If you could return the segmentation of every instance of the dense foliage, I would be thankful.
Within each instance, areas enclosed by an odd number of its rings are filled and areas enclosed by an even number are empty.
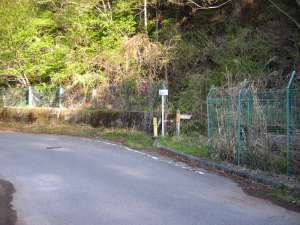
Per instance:
[[[179,0],[42,0],[0,0],[0,86],[59,85],[81,85],[87,87],[102,83],[115,83],[138,80],[167,80],[170,88],[169,107],[194,114],[198,118],[202,117],[205,98],[212,84],[225,87],[232,86],[247,78],[258,87],[282,89],[286,86],[292,70],[299,70],[300,62],[300,12],[300,4],[298,0],[197,0],[193,1]]]

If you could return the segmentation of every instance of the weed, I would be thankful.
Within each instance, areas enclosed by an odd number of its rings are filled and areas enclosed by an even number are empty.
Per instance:
[[[283,185],[281,185],[277,187],[271,186],[267,188],[267,195],[283,201],[289,203],[291,203],[300,202],[300,194],[293,195],[292,191],[290,190],[289,189],[287,185],[281,184]]]

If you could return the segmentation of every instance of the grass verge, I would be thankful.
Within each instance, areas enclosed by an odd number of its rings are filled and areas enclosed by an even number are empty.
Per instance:
[[[82,124],[66,125],[47,125],[25,124],[14,122],[8,122],[6,123],[0,122],[0,130],[6,130],[24,132],[35,133],[50,134],[65,135],[80,136],[94,138],[101,138],[120,142],[126,145],[134,148],[143,149],[149,149],[149,150],[153,149],[151,146],[151,137],[143,132],[135,131],[137,130],[116,129],[100,127],[98,128],[94,128],[89,125]]]
[[[162,145],[169,148],[173,149],[198,157],[205,158],[208,150],[208,147],[206,143],[207,142],[203,136],[199,135],[191,135],[189,136],[185,135],[181,135],[179,136],[175,136],[171,137],[171,136],[162,137],[158,137],[158,138],[157,142]]]

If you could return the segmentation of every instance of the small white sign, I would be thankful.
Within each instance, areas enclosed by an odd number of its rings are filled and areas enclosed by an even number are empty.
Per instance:
[[[168,95],[168,89],[163,89],[165,90],[159,90],[159,95]]]
[[[192,115],[184,114],[180,114],[180,119],[191,119]]]

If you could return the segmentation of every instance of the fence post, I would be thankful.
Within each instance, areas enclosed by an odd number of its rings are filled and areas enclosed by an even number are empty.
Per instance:
[[[5,107],[6,103],[6,88],[3,88],[3,104]]]
[[[97,92],[95,87],[93,87],[92,92],[92,108],[95,109],[96,107],[96,100]]]
[[[242,165],[241,164],[241,159],[240,161],[241,155],[241,141],[243,133],[244,132],[243,129],[241,122],[242,118],[242,104],[243,98],[242,100],[244,87],[240,89],[238,97],[238,128],[237,127],[238,135],[238,166]],[[244,84],[249,80],[245,79],[244,82]]]
[[[156,137],[158,136],[158,128],[157,117],[153,117],[153,136]]]
[[[208,156],[210,155],[211,145],[211,114],[209,101],[211,94],[212,93],[215,86],[213,85],[210,90],[208,94],[206,99],[207,107],[207,125],[208,141],[209,143],[207,155]]]
[[[289,177],[290,173],[290,133],[291,129],[290,122],[291,124],[290,117],[291,112],[290,91],[290,87],[294,79],[294,77],[296,73],[294,70],[293,72],[287,87],[286,90],[286,111],[287,135],[287,174]]]
[[[28,105],[31,106],[32,106],[32,88],[30,85],[28,88]]]
[[[238,119],[237,117],[238,123],[238,129],[237,127],[238,135],[238,150],[237,152],[238,156],[237,154],[238,160],[238,166],[240,166],[241,162],[240,163],[241,147],[242,130],[241,124],[242,110],[242,106],[241,104],[242,100],[242,96],[243,88],[239,91],[238,100]]]
[[[247,125],[250,125],[252,120],[252,114],[251,116],[252,112],[251,110],[252,104],[252,98],[253,92],[252,94],[252,90],[250,87],[250,93],[248,95],[248,99],[247,110],[248,112]]]
[[[130,97],[129,86],[127,83],[125,86],[125,110],[128,110],[130,105],[130,101],[129,103]]]
[[[62,86],[59,86],[59,108],[63,108],[63,98],[64,90]]]

